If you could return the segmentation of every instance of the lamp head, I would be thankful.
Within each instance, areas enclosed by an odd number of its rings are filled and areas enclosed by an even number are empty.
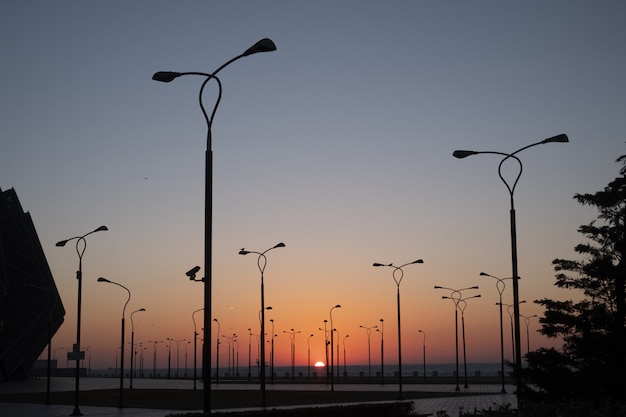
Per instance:
[[[411,263],[415,264],[420,263],[418,264],[424,263],[422,259],[419,259]]]
[[[170,82],[172,81],[181,75],[181,73],[179,72],[161,71],[153,74],[152,79],[153,80],[163,82]]]
[[[104,226],[101,226],[94,230],[94,232],[103,231],[107,231],[109,230],[106,226],[102,225]]]
[[[250,253],[251,252],[244,249],[246,248],[242,248],[238,253],[240,255],[246,255]]]
[[[569,142],[569,140],[566,134],[561,134],[549,138],[544,140],[541,142],[542,144],[549,143],[565,143]]]
[[[273,41],[268,38],[264,38],[257,42],[243,53],[242,56],[248,56],[257,53],[262,52],[266,52],[275,51],[277,48]]]
[[[101,277],[100,276],[97,280],[97,282],[105,282],[110,283],[111,281],[105,278]]]
[[[456,150],[453,152],[453,156],[459,159],[461,159],[469,156],[474,155],[478,153],[477,151],[465,150]]]
[[[146,311],[146,309],[144,308],[140,308],[140,309],[136,311]]]
[[[443,288],[443,287],[436,285],[435,284],[434,289],[439,289]]]
[[[479,275],[482,276],[491,276],[489,274],[482,272],[481,271]]]
[[[287,246],[282,242],[281,242],[277,244],[272,248],[279,248]]]
[[[335,304],[335,308],[341,308],[341,305],[337,304],[336,306]]]
[[[55,246],[60,247],[66,246],[64,245],[69,241],[67,240],[63,240],[58,242],[57,242]]]

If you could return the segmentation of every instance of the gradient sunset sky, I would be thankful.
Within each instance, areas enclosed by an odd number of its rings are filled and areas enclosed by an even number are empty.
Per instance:
[[[521,313],[528,316],[543,313],[532,301],[544,297],[567,299],[578,296],[554,288],[553,258],[575,259],[574,246],[583,240],[576,228],[595,219],[596,211],[576,204],[573,194],[599,191],[619,173],[615,159],[625,152],[626,110],[626,3],[618,1],[307,1],[5,1],[0,3],[0,78],[0,189],[15,188],[25,211],[30,212],[67,312],[63,326],[53,339],[53,348],[70,347],[75,342],[78,258],[73,245],[57,248],[54,243],[106,225],[110,230],[89,236],[83,263],[82,347],[89,346],[93,368],[114,367],[125,293],[121,288],[96,281],[100,276],[127,286],[133,294],[126,311],[127,330],[133,313],[135,340],[152,350],[151,340],[193,339],[192,312],[203,307],[202,284],[189,281],[184,272],[203,263],[205,123],[197,103],[201,77],[184,77],[167,84],[151,81],[154,71],[213,71],[260,39],[270,37],[279,49],[241,59],[220,73],[224,94],[213,125],[213,316],[220,321],[220,335],[238,334],[242,359],[247,364],[248,328],[259,334],[260,276],[254,255],[238,256],[240,248],[261,252],[281,241],[287,246],[269,252],[265,278],[266,320],[275,320],[276,365],[289,365],[290,329],[296,329],[297,364],[306,365],[308,335],[312,361],[324,360],[323,324],[334,304],[333,319],[350,365],[367,363],[367,334],[360,326],[385,325],[385,364],[397,363],[396,288],[390,268],[372,268],[374,262],[402,264],[423,258],[424,264],[407,265],[401,286],[403,363],[420,363],[424,330],[429,363],[454,362],[454,306],[435,285],[458,288],[480,285],[465,312],[468,362],[499,362],[498,293],[493,279],[478,276],[481,271],[504,278],[511,276],[508,192],[496,173],[499,159],[491,154],[453,159],[454,149],[508,152],[565,132],[571,143],[545,144],[520,153],[524,169],[515,194],[518,234]],[[537,334],[538,322],[530,321],[531,348],[560,345]],[[380,333],[372,334],[372,361],[379,362]],[[212,107],[218,89],[210,82],[204,99]],[[509,317],[505,311],[505,351],[510,359]],[[503,303],[513,302],[509,284]],[[158,347],[164,366],[166,348]],[[196,314],[199,332],[203,315]]]

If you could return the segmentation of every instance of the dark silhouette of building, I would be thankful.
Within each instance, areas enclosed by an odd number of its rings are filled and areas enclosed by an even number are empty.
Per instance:
[[[0,378],[5,379],[23,378],[29,375],[34,364],[64,320],[65,311],[31,217],[29,213],[23,211],[15,190],[10,189],[5,191],[0,190]]]

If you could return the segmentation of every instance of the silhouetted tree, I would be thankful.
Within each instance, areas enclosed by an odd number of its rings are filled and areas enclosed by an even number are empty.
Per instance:
[[[563,349],[540,349],[527,355],[529,367],[523,370],[523,379],[537,388],[525,387],[526,395],[552,400],[584,399],[594,401],[614,400],[626,401],[626,318],[625,292],[626,278],[626,154],[615,160],[621,164],[620,177],[610,182],[604,190],[591,194],[575,194],[574,199],[581,204],[595,207],[599,213],[598,218],[587,225],[581,226],[578,230],[589,242],[576,245],[575,251],[581,255],[579,260],[554,259],[553,263],[556,274],[556,287],[581,292],[580,301],[557,301],[545,298],[534,302],[545,307],[545,315],[540,320],[542,334],[552,338],[563,338]]]

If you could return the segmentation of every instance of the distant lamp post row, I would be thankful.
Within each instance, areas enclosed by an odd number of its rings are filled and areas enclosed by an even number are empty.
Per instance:
[[[207,133],[205,159],[205,200],[204,267],[206,278],[204,285],[204,317],[203,374],[205,381],[203,393],[203,408],[205,413],[210,413],[211,407],[211,299],[212,273],[212,141],[212,123],[222,95],[222,85],[217,75],[224,68],[243,57],[262,52],[268,52],[276,50],[276,45],[269,39],[265,38],[260,40],[241,54],[231,59],[219,67],[213,73],[195,72],[156,72],[151,78],[156,81],[170,82],[181,76],[194,75],[205,77],[199,92],[199,104],[207,125]],[[207,113],[203,103],[203,91],[208,82],[213,79],[218,83],[218,96],[210,117]]]
[[[510,221],[511,243],[512,275],[513,285],[514,331],[515,335],[514,340],[516,348],[515,365],[515,381],[517,389],[518,410],[520,405],[520,396],[522,392],[521,371],[521,356],[520,317],[519,302],[517,241],[516,230],[516,216],[514,202],[514,192],[523,170],[523,166],[521,161],[516,155],[524,150],[538,145],[550,143],[567,143],[569,140],[566,134],[560,134],[526,146],[510,153],[494,151],[485,151],[457,150],[453,152],[453,156],[460,159],[473,155],[484,154],[494,154],[503,157],[498,166],[498,174],[508,191],[510,202]],[[502,170],[504,162],[513,160],[517,163],[519,170],[513,181],[507,181],[503,175]]]
[[[423,263],[423,259],[418,259],[418,260],[404,264],[400,266],[395,266],[391,263],[387,264],[377,263],[372,264],[375,267],[389,267],[393,268],[393,278],[397,287],[397,312],[398,334],[398,356],[399,370],[398,374],[399,396],[399,400],[403,400],[402,383],[402,370],[401,327],[400,300],[400,284],[402,280],[404,272],[402,268],[408,265],[415,264],[419,264]]]
[[[83,415],[79,408],[80,376],[80,365],[81,351],[80,347],[81,329],[81,315],[82,293],[82,260],[86,247],[86,237],[91,234],[101,231],[106,231],[109,229],[105,226],[101,226],[94,230],[81,236],[78,236],[63,240],[56,243],[56,247],[62,247],[71,240],[76,240],[76,249],[79,259],[78,271],[76,273],[76,277],[78,281],[77,314],[77,323],[76,342],[72,350],[72,355],[75,362],[76,371],[75,372],[75,400],[74,409],[71,415],[74,416],[79,416]]]

